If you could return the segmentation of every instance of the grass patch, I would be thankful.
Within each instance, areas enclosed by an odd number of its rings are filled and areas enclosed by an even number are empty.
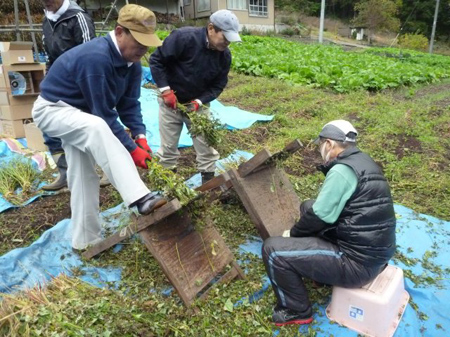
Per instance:
[[[32,162],[30,160],[19,158],[15,158],[6,163],[2,163],[0,167],[0,194],[11,203],[15,205],[19,205],[37,193],[36,191],[37,183],[39,182],[40,172],[35,169]]]
[[[231,72],[228,86],[220,97],[221,102],[255,112],[275,116],[271,123],[257,123],[248,129],[229,131],[226,138],[239,149],[255,153],[267,147],[271,152],[277,152],[296,137],[306,146],[282,163],[301,201],[316,197],[324,177],[314,169],[321,160],[317,149],[309,144],[317,135],[323,125],[333,119],[349,119],[359,131],[359,146],[381,165],[390,184],[395,202],[445,220],[450,220],[450,147],[449,80],[429,85],[425,84],[377,92],[358,91],[342,94],[329,90],[293,85],[282,80],[251,76]],[[214,204],[213,215],[214,224],[232,251],[241,261],[247,272],[247,279],[215,287],[207,301],[194,304],[195,312],[184,307],[175,292],[163,297],[161,291],[171,286],[157,263],[138,240],[125,241],[123,250],[117,254],[107,251],[98,260],[88,261],[85,265],[122,267],[122,282],[118,289],[97,289],[72,278],[60,282],[34,294],[23,293],[18,296],[4,296],[0,317],[9,317],[0,321],[0,335],[25,336],[35,331],[35,335],[68,335],[77,329],[90,336],[120,335],[133,336],[272,336],[272,327],[268,325],[274,300],[273,291],[268,291],[256,302],[245,301],[235,308],[232,304],[262,288],[265,272],[261,259],[248,255],[239,255],[238,247],[249,235],[258,235],[239,199],[231,194],[225,203]],[[196,172],[193,148],[182,151],[178,173],[187,178]],[[404,255],[395,257],[412,265],[418,263],[443,277],[449,270],[439,270],[431,262],[435,253],[431,252],[418,261]],[[310,290],[311,301],[321,303],[329,299],[329,289]],[[1,230],[5,238],[14,238],[14,225],[6,226],[6,214],[0,214]],[[297,327],[282,327],[279,336],[292,336],[297,334]],[[418,284],[430,284],[429,278],[407,274]],[[307,333],[313,337],[320,329],[314,322]],[[115,204],[120,201],[116,194],[109,202]],[[32,239],[28,238],[21,244],[26,245]]]

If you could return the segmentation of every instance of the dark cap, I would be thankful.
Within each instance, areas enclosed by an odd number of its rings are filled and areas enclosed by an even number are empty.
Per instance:
[[[326,124],[322,129],[320,133],[318,138],[314,142],[315,144],[319,144],[320,138],[330,139],[342,142],[351,142],[355,143],[357,135],[358,134],[356,130],[350,122],[343,120],[335,120]]]

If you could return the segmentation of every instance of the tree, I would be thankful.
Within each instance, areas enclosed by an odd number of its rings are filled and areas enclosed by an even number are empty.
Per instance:
[[[357,14],[356,18],[353,20],[353,24],[366,27],[369,29],[369,44],[371,41],[371,35],[377,31],[384,30],[397,31],[400,26],[400,21],[396,16],[402,4],[401,0],[362,0],[355,5],[354,9]]]
[[[402,7],[399,16],[402,22],[403,28],[401,32],[415,34],[422,34],[430,38],[434,14],[436,0],[403,0]],[[442,39],[446,38],[450,42],[450,16],[445,14],[450,13],[450,1],[443,1],[441,0],[439,8],[439,15],[436,30],[436,37]]]

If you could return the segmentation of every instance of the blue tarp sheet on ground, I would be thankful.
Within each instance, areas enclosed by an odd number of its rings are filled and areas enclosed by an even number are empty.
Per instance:
[[[250,112],[231,106],[225,106],[216,100],[211,103],[211,109],[213,116],[221,121],[229,130],[247,128],[259,121],[263,122],[272,120],[274,116],[263,115]],[[154,153],[160,146],[160,139],[158,125],[158,111],[157,94],[155,90],[142,88],[140,101],[141,103],[143,119],[147,129],[147,136],[149,143]],[[5,163],[17,156],[24,155],[31,155],[26,148],[26,139],[19,139],[18,141],[13,139],[0,140],[0,163]],[[192,140],[187,131],[186,127],[183,128],[179,143],[180,147],[185,147],[192,146]],[[10,208],[19,206],[11,204],[0,195],[0,213]],[[33,154],[33,160],[38,161],[40,166],[45,165],[45,161],[44,157],[49,157],[48,153]],[[39,196],[36,196],[25,202],[20,206],[26,205],[34,200]],[[51,192],[43,192],[40,195],[54,194]]]
[[[397,239],[400,252],[410,259],[419,259],[418,263],[412,266],[397,262],[401,268],[410,270],[413,275],[422,279],[428,277],[437,282],[429,285],[415,284],[411,278],[405,277],[405,286],[418,308],[416,312],[409,304],[395,336],[418,336],[443,337],[448,335],[450,331],[450,247],[449,243],[450,223],[433,217],[417,213],[410,209],[400,205],[395,205],[395,210],[398,216],[398,228]],[[38,240],[28,247],[13,250],[0,257],[0,292],[10,292],[47,282],[51,276],[55,276],[63,272],[70,275],[73,268],[81,268],[85,274],[82,279],[97,286],[102,286],[119,282],[121,277],[121,268],[103,268],[85,267],[77,254],[72,253],[70,241],[70,221],[66,219],[45,232]],[[225,107],[216,101],[211,104],[212,113],[231,129],[248,127],[257,120],[271,120],[272,116],[252,114],[232,107]],[[141,98],[144,120],[152,149],[156,151],[159,146],[157,97],[154,91],[143,89]],[[358,334],[332,323],[326,318],[324,305],[315,305],[317,312],[314,317],[317,322],[313,327],[319,336],[356,336]],[[130,215],[130,211],[121,205],[102,213],[104,228],[115,228]],[[0,162],[8,161],[15,155],[10,148],[17,148],[17,144],[0,141]],[[249,238],[246,244],[241,246],[242,251],[253,253],[260,256],[262,241],[258,238]],[[267,290],[271,291],[269,281],[265,279],[261,290],[251,296],[251,300],[258,300]],[[185,129],[179,142],[181,146],[190,146],[192,142]],[[192,187],[199,185],[200,177],[196,175],[187,182]],[[4,200],[0,202],[0,212],[11,207]],[[251,154],[239,152],[234,154],[234,158],[242,156],[248,159]],[[38,156],[33,158],[39,167],[42,163],[42,158]],[[417,311],[426,315],[428,319],[420,319]],[[307,333],[308,327],[301,327],[300,332]],[[120,250],[120,244],[113,249]],[[16,153],[25,154],[19,149]],[[280,334],[275,330],[274,335]]]
[[[450,300],[450,249],[448,243],[450,231],[450,222],[414,212],[410,209],[400,205],[395,205],[395,210],[398,216],[398,231],[397,236],[400,252],[412,259],[416,258],[420,260],[427,251],[439,250],[437,256],[432,255],[427,261],[441,269],[441,276],[420,262],[413,266],[407,266],[401,263],[390,261],[405,270],[409,269],[416,276],[429,276],[436,279],[436,284],[426,285],[421,284],[415,285],[410,278],[405,277],[405,286],[418,308],[416,312],[409,304],[395,335],[405,337],[417,336],[442,337],[447,336],[450,330],[449,304]],[[86,273],[81,279],[97,286],[102,286],[120,281],[121,273],[120,268],[103,268],[85,267],[77,254],[71,252],[70,235],[70,221],[64,220],[47,231],[29,247],[16,249],[0,257],[0,292],[9,292],[42,283],[49,279],[51,275],[57,275],[63,272],[70,275],[72,268],[77,267]],[[325,314],[326,305],[314,305],[317,312],[314,317],[316,322],[313,326],[319,336],[357,336],[358,334],[336,324],[331,324]],[[103,213],[102,217],[105,228],[113,229],[130,215],[130,211],[121,205]],[[252,253],[260,257],[262,242],[260,238],[250,237],[240,248],[241,252]],[[262,289],[251,296],[250,301],[258,300],[267,291],[271,291],[269,280],[265,277]],[[428,317],[428,320],[419,319],[419,311]],[[307,327],[300,327],[299,332],[307,333]],[[279,335],[276,329],[273,335]],[[115,249],[120,251],[120,244]]]
[[[399,252],[411,259],[417,259],[422,260],[415,265],[408,266],[396,260],[389,262],[405,270],[411,270],[412,274],[423,279],[428,276],[437,283],[425,285],[422,281],[416,286],[409,277],[405,277],[405,288],[411,296],[411,300],[418,306],[417,312],[412,306],[408,304],[401,322],[395,334],[398,337],[426,336],[431,337],[444,337],[450,334],[450,247],[449,243],[450,231],[450,222],[441,220],[434,217],[417,213],[406,207],[399,205],[395,205],[395,211],[397,215],[397,242]],[[359,334],[336,324],[331,324],[325,313],[326,305],[314,305],[317,312],[314,317],[317,322],[312,328],[320,328],[316,336],[355,336]],[[258,238],[253,238],[240,248],[244,251],[261,256],[262,241]],[[266,278],[263,288],[271,290],[269,282]],[[305,334],[309,331],[306,325],[298,330]],[[426,315],[428,319],[419,319],[421,313]],[[427,260],[423,260],[424,255],[433,256]],[[437,269],[441,269],[441,273],[432,272]],[[437,268],[430,268],[429,264]],[[278,335],[276,331],[273,335]]]
[[[252,113],[232,106],[226,106],[215,100],[211,102],[210,108],[212,116],[216,118],[230,130],[247,128],[257,121],[269,121],[273,119],[273,116]],[[158,111],[159,109],[157,100],[158,92],[152,89],[148,89],[142,88],[140,101],[145,124],[147,128],[147,137],[149,144],[153,151],[156,151],[160,146],[160,141],[158,125]],[[181,147],[192,146],[192,140],[187,131],[187,127],[184,127],[180,137],[179,146]]]

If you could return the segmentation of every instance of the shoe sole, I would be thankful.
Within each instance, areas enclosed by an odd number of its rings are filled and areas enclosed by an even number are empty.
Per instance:
[[[48,185],[42,186],[41,189],[45,191],[51,191],[49,192],[57,191],[61,190],[65,188],[68,188],[68,185],[66,184],[62,186],[51,187],[53,186]]]
[[[310,324],[313,320],[313,318],[309,318],[307,319],[302,319],[294,320],[283,323],[275,323],[276,326],[283,326],[293,324],[301,325],[306,324]]]

